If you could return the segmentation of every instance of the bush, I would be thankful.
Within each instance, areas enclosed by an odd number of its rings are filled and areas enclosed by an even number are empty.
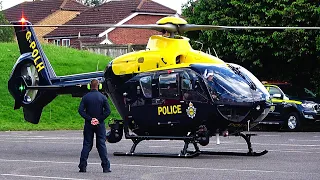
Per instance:
[[[13,27],[0,27],[0,42],[13,42],[14,38],[14,31]],[[7,25],[11,24],[6,19],[2,11],[0,11],[0,24],[9,24]]]

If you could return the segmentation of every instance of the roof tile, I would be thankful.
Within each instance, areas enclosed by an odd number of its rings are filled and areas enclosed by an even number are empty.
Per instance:
[[[79,25],[84,24],[82,25],[97,24],[115,24],[119,22],[130,15],[135,12],[161,13],[175,14],[177,12],[175,11],[152,1],[148,1],[144,2],[139,9],[137,8],[142,0],[113,0],[115,1],[110,1],[103,4],[99,6],[91,8],[83,12],[78,16],[65,24],[72,25]],[[45,38],[56,37],[60,37],[77,36],[80,31],[81,36],[93,35],[97,35],[103,32],[109,28],[84,28],[86,27],[80,28],[60,27],[45,36]]]
[[[152,1],[145,1],[140,8],[137,8],[136,11],[141,12],[148,12],[159,13],[174,14],[178,12],[174,10],[162,5]]]
[[[82,4],[74,0],[67,0],[67,2],[63,5],[65,6],[60,7],[64,10],[75,11],[79,11],[81,12],[88,9],[89,7]]]
[[[24,2],[19,4],[3,11],[6,17],[9,21],[15,21],[19,20],[23,17],[34,24],[35,24],[39,22],[54,12],[60,9],[62,4],[65,0],[42,0],[44,1],[40,1]],[[64,6],[64,10],[76,11],[80,10],[84,10],[89,8],[85,6],[78,3],[73,0],[66,0],[65,4]]]

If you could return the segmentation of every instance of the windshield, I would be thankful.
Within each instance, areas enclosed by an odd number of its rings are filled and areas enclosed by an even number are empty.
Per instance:
[[[238,68],[238,69],[244,77],[249,83],[253,84],[254,88],[253,94],[253,98],[258,101],[261,100],[270,100],[270,96],[267,90],[264,86],[251,72],[244,68],[239,65],[231,63],[228,63],[229,66],[232,66]]]
[[[278,85],[284,93],[288,96],[292,97],[307,98],[315,98],[318,96],[310,90],[306,88],[295,86],[294,86],[290,84],[285,84],[283,85]]]
[[[217,109],[220,114],[225,118],[231,121],[236,122],[240,122],[244,120],[252,110],[253,105],[259,102],[264,102],[269,100],[270,96],[268,92],[261,82],[256,78],[248,71],[244,68],[238,65],[218,64],[202,65],[199,64],[190,66],[202,76],[206,83],[213,102],[218,104]]]
[[[237,102],[237,103],[242,102],[252,102],[252,94],[250,88],[250,87],[246,81],[241,77],[233,72],[229,67],[223,64],[218,64],[220,65],[201,66],[197,66],[197,68],[203,76],[207,83],[211,94],[212,94],[213,98],[219,101],[228,101],[228,103]]]

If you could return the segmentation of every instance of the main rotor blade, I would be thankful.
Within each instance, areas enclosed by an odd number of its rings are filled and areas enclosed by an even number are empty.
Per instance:
[[[0,25],[0,27],[17,27],[15,26],[22,27],[79,27],[98,28],[125,28],[144,29],[149,29],[153,30],[162,31],[164,30],[168,32],[177,32],[177,26],[172,24],[159,25],[155,24],[138,25],[132,24],[114,25],[116,24],[98,24],[80,25],[41,25],[23,24],[11,24],[7,25]]]
[[[188,32],[188,31],[207,30],[219,30],[238,29],[253,29],[270,30],[276,30],[293,29],[297,29],[316,30],[320,30],[320,27],[270,27],[252,26],[224,26],[206,25],[201,25],[188,24],[184,25],[181,25],[178,29],[179,33]]]

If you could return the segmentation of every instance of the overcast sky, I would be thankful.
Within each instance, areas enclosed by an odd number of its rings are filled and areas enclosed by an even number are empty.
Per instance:
[[[164,5],[178,11],[178,13],[182,14],[181,13],[181,8],[182,4],[186,3],[189,0],[152,0],[154,1]],[[9,8],[24,1],[33,1],[31,0],[2,0],[2,8],[5,9]]]

